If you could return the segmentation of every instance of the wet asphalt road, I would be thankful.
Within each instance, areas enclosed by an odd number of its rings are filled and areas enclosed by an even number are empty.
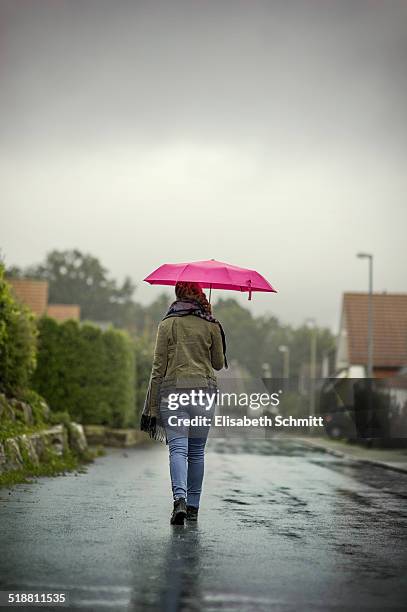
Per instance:
[[[406,610],[407,597],[407,475],[343,459],[288,441],[225,441],[213,438],[208,447],[205,489],[198,526],[173,527],[169,525],[170,502],[166,447],[158,443],[126,451],[113,449],[90,466],[86,474],[41,479],[36,485],[19,485],[11,491],[0,489],[0,589],[63,590],[69,593],[71,609],[168,611],[189,610],[293,611],[298,610]]]

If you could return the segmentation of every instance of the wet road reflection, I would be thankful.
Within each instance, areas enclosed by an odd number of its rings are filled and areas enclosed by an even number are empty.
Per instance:
[[[66,588],[70,594],[70,607],[97,610],[161,610],[165,611],[226,610],[262,611],[277,610],[403,610],[407,599],[406,507],[407,475],[339,458],[290,440],[272,440],[212,439],[208,447],[204,496],[199,524],[171,528],[169,521],[170,507],[167,449],[159,444],[125,451],[114,450],[91,466],[87,474],[56,479],[42,479],[37,485],[16,487],[10,495],[0,490],[1,537],[0,582],[2,588]]]

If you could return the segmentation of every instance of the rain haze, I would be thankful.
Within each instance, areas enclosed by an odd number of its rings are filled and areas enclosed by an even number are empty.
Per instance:
[[[97,256],[116,279],[130,276],[137,284],[135,299],[148,304],[163,290],[143,284],[142,279],[161,263],[212,258],[259,270],[279,291],[278,295],[256,294],[249,304],[254,313],[275,313],[283,322],[300,324],[310,315],[336,331],[342,291],[367,289],[367,264],[354,256],[360,250],[374,253],[374,290],[407,291],[406,204],[407,2],[378,0],[222,1],[27,0],[22,2],[0,0],[1,18],[0,181],[2,185],[0,243],[6,265],[25,266],[42,261],[49,250],[77,248]],[[244,306],[248,296],[232,294]]]

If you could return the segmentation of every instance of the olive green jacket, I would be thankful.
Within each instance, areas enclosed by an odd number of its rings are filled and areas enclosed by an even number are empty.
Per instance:
[[[221,370],[224,365],[224,359],[221,332],[218,324],[195,316],[170,316],[159,323],[155,347],[149,391],[146,408],[150,416],[157,416],[159,407],[159,397],[160,389],[167,387],[183,388],[204,387],[216,382],[214,370]]]

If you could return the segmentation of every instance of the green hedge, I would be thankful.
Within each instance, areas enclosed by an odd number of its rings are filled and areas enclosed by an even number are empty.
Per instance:
[[[35,367],[36,359],[36,328],[33,314],[27,308],[16,301],[11,293],[10,285],[6,283],[4,265],[0,263],[0,391],[12,396],[19,397],[28,388],[30,377]]]
[[[67,321],[61,324],[47,317],[43,317],[38,323],[39,332],[37,366],[33,378],[33,386],[48,402],[52,411],[67,411],[73,419],[85,424],[103,424],[115,427],[126,427],[134,421],[135,405],[135,369],[133,344],[126,333],[115,329],[104,331],[90,324],[80,325],[75,321]]]
[[[151,339],[145,336],[140,336],[135,341],[135,355],[136,377],[135,381],[136,385],[135,390],[135,399],[136,405],[135,424],[137,427],[142,412],[150,378],[154,347],[151,341]]]

